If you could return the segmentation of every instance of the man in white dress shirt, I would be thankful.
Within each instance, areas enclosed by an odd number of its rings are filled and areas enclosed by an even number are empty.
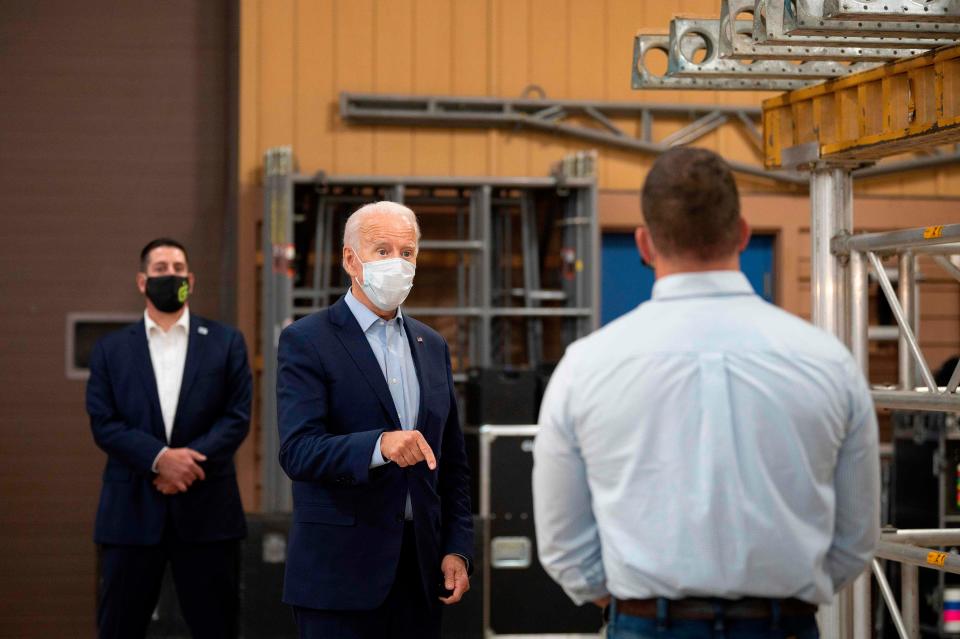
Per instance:
[[[91,356],[87,406],[95,442],[107,455],[94,538],[100,546],[100,588],[97,617],[99,636],[121,639],[143,637],[158,598],[165,567],[170,563],[183,615],[195,638],[236,637],[239,593],[238,540],[245,535],[245,523],[232,457],[249,430],[252,381],[243,339],[237,330],[190,313],[187,301],[194,284],[185,248],[173,239],[161,238],[143,248],[137,282],[146,304],[143,320],[98,341]]]
[[[879,481],[876,415],[865,379],[847,349],[834,337],[760,299],[739,269],[739,255],[749,241],[749,227],[740,215],[738,192],[730,170],[720,157],[703,149],[676,148],[659,157],[646,179],[642,196],[644,223],[635,233],[639,252],[657,273],[652,300],[569,347],[551,380],[541,409],[533,478],[536,528],[541,563],[574,601],[609,606],[609,638],[674,637],[818,637],[814,611],[865,569],[878,539]]]

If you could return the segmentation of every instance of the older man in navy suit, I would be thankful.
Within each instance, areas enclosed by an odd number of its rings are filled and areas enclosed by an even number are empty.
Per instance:
[[[375,639],[412,637],[427,639],[439,636],[441,604],[456,604],[468,589],[473,537],[469,492],[469,474],[456,404],[447,344],[436,332],[402,312],[400,306],[412,287],[420,232],[413,211],[396,203],[380,202],[362,207],[349,218],[344,232],[343,265],[353,281],[349,292],[333,306],[294,323],[282,333],[279,344],[278,399],[281,465],[293,481],[294,510],[283,599],[293,607],[301,638]]]
[[[184,247],[173,239],[159,238],[143,248],[137,283],[147,302],[143,320],[98,341],[92,353],[86,403],[95,442],[107,455],[94,538],[101,547],[101,580],[97,620],[100,638],[129,639],[143,637],[157,601],[166,564],[170,563],[183,615],[195,638],[236,638],[239,588],[238,540],[245,535],[245,523],[232,457],[250,429],[251,377],[243,338],[236,329],[190,314],[187,301],[194,284]]]

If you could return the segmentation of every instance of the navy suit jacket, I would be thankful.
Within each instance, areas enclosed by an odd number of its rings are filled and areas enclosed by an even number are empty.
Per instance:
[[[203,542],[242,538],[246,534],[245,521],[237,483],[233,456],[249,430],[252,382],[243,337],[236,329],[191,314],[184,373],[169,447],[189,447],[207,456],[207,461],[201,463],[207,479],[197,481],[184,493],[164,497],[151,483],[156,475],[150,469],[159,451],[167,444],[159,399],[143,320],[100,339],[92,352],[86,401],[95,443],[108,455],[95,525],[95,542],[103,544],[151,545],[160,543],[168,517],[182,541]]]
[[[326,610],[371,610],[381,605],[394,581],[401,547],[406,495],[410,493],[421,576],[425,590],[434,601],[439,588],[441,557],[454,552],[473,560],[473,534],[469,490],[469,473],[454,392],[448,348],[442,337],[424,324],[403,316],[420,387],[420,405],[417,426],[436,455],[438,468],[432,472],[424,462],[402,469],[392,462],[370,470],[372,451],[381,433],[401,427],[386,381],[366,338],[343,297],[331,307],[300,320],[285,329],[280,337],[277,387],[281,465],[293,482],[294,509],[285,578],[284,601],[293,605]]]

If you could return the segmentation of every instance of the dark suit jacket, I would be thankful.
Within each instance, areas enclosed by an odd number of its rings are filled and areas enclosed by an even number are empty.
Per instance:
[[[434,330],[407,316],[403,317],[420,387],[419,419],[416,425],[438,458],[437,470],[431,472],[424,462],[404,469],[392,463],[369,470],[374,445],[381,433],[401,427],[386,381],[368,342],[343,298],[332,306],[286,327],[279,340],[278,403],[281,466],[293,481],[294,510],[285,577],[284,601],[292,605],[329,610],[370,610],[384,601],[394,580],[401,546],[406,494],[410,493],[421,576],[432,601],[438,590],[441,560],[445,554],[456,553],[472,559],[473,535],[469,493],[469,473],[455,399],[447,344]]]
[[[180,538],[191,543],[242,538],[245,534],[245,523],[232,457],[249,430],[252,381],[242,335],[235,329],[191,314],[186,361],[177,409],[169,447],[192,447],[209,458],[202,463],[207,479],[196,481],[186,492],[171,496],[161,495],[152,484],[154,458],[167,443],[152,364],[143,320],[103,338],[93,348],[86,399],[94,440],[108,455],[95,525],[95,542],[103,544],[150,545],[160,543],[168,516]]]

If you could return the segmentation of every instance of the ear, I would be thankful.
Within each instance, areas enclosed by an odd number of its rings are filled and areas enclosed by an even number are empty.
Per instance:
[[[146,293],[146,287],[147,275],[141,272],[136,275],[136,282],[138,289],[142,295]]]
[[[187,275],[188,280],[189,288],[190,293],[192,294],[194,290],[196,281],[195,276],[192,272],[188,272],[188,277]]]
[[[739,230],[740,238],[738,248],[738,253],[742,253],[747,247],[751,238],[751,230],[749,225],[745,219],[741,216],[739,219]]]
[[[351,277],[351,279],[362,280],[362,267],[356,254],[350,247],[344,246],[342,250],[342,264],[344,269]]]
[[[656,254],[650,234],[646,227],[640,226],[635,231],[635,240],[639,253],[648,266],[654,267],[656,260]]]

